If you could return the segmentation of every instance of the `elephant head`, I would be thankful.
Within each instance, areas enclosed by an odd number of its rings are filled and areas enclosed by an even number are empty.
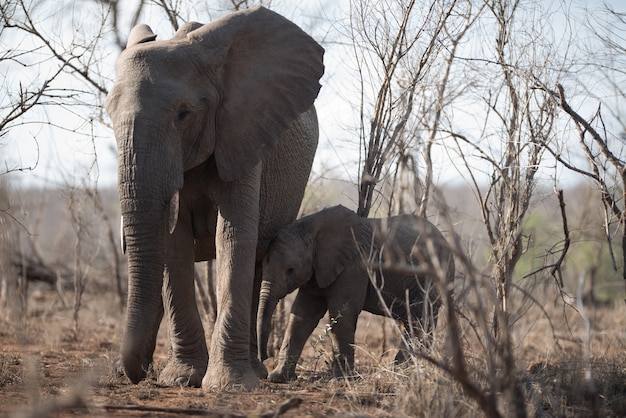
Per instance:
[[[363,220],[351,210],[339,205],[303,218],[281,229],[271,241],[263,261],[263,275],[257,320],[257,334],[259,342],[259,356],[262,361],[267,358],[267,344],[271,327],[271,320],[278,301],[293,291],[315,278],[315,284],[322,289],[329,287],[344,270],[346,266],[354,262],[355,257],[360,257],[359,248],[356,243],[362,244],[371,238],[371,230]]]
[[[128,258],[129,278],[128,304],[121,354],[122,365],[128,377],[135,383],[144,378],[154,350],[154,342],[162,315],[162,285],[167,241],[178,222],[179,193],[185,184],[185,172],[204,163],[213,164],[222,183],[232,181],[256,166],[272,148],[282,132],[303,112],[310,108],[320,88],[318,81],[323,72],[322,55],[324,50],[297,26],[274,12],[260,7],[229,15],[205,26],[194,23],[185,24],[171,40],[159,41],[147,25],[138,26],[131,32],[127,46],[116,62],[116,80],[107,97],[106,108],[112,120],[118,148],[118,186],[121,208],[124,242]]]

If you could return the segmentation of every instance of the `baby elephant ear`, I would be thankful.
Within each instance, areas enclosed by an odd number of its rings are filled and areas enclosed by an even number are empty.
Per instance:
[[[138,24],[132,28],[128,38],[126,48],[130,47],[137,44],[142,43],[153,41],[156,39],[157,35],[153,33],[152,29],[148,25],[144,24]]]
[[[344,255],[339,253],[337,248],[334,252],[331,248],[323,247],[318,249],[314,255],[313,270],[315,275],[315,279],[318,286],[323,289],[328,287],[334,283],[344,270],[345,266],[344,265],[347,260],[344,259]]]
[[[325,288],[331,285],[343,273],[346,268],[354,267],[356,263],[360,262],[358,245],[356,241],[360,239],[362,229],[362,220],[352,211],[340,205],[325,210],[314,215],[312,222],[316,231],[316,247],[314,256],[313,265],[316,281],[320,288]]]

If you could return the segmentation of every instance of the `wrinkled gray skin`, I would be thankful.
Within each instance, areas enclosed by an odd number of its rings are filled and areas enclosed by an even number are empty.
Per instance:
[[[255,328],[261,260],[271,237],[279,227],[292,221],[297,214],[317,146],[318,128],[313,103],[320,89],[319,80],[323,73],[323,49],[293,23],[262,7],[228,15],[210,24],[186,23],[170,40],[158,41],[147,25],[136,26],[130,34],[128,44],[116,63],[116,79],[105,104],[113,123],[118,149],[118,182],[125,247],[128,258],[129,284],[127,310],[121,350],[121,366],[134,384],[144,379],[152,360],[158,327],[164,314],[169,326],[170,342],[168,363],[158,378],[165,385],[183,384],[213,388],[236,386],[254,387],[267,372],[257,358]],[[194,261],[216,258],[218,313],[209,356],[194,294]]]
[[[295,367],[306,341],[326,312],[337,321],[332,327],[331,334],[338,350],[333,361],[333,374],[337,377],[350,375],[354,366],[354,336],[359,313],[363,310],[379,315],[386,315],[366,267],[374,268],[377,284],[393,318],[401,320],[407,333],[428,340],[436,323],[441,302],[432,277],[424,273],[416,275],[398,271],[397,266],[401,263],[435,271],[433,253],[444,272],[447,284],[454,280],[454,261],[445,239],[435,226],[423,218],[407,215],[378,219],[364,219],[342,206],[335,206],[301,219],[281,229],[273,239],[263,261],[263,274],[257,326],[259,342],[259,357],[264,361],[267,357],[266,350],[272,315],[278,301],[299,287],[298,293],[292,307],[286,332],[275,369],[267,378],[274,382],[284,382],[296,378]],[[410,307],[410,320],[406,307],[407,290]],[[399,351],[396,361],[401,361],[404,355]],[[372,267],[375,262],[381,267]]]

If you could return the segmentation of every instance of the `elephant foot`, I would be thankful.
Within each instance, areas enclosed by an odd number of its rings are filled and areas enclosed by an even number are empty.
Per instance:
[[[394,359],[394,365],[401,365],[409,360],[409,353],[402,349],[400,349],[397,353]]]
[[[342,379],[353,380],[357,378],[358,374],[355,373],[354,368],[344,363],[342,367],[340,362],[337,361],[333,363],[333,378],[338,379]]]
[[[170,360],[159,376],[158,382],[162,385],[167,386],[179,386],[200,387],[202,382],[202,378],[206,369],[206,368],[193,367],[193,366],[176,361]]]
[[[118,356],[113,360],[111,367],[112,372],[113,372],[116,377],[121,377],[125,376],[125,373],[124,368],[122,364],[121,358],[122,357]]]
[[[277,368],[269,374],[267,379],[271,382],[278,383],[286,383],[292,380],[296,380],[297,376],[294,371],[292,372],[288,370],[282,370]]]
[[[251,365],[256,375],[259,379],[266,379],[268,375],[268,372],[266,367],[256,356],[252,355],[251,356]]]
[[[202,380],[202,388],[206,390],[251,390],[258,386],[259,380],[249,361],[242,362],[240,365],[228,365],[223,363],[213,362],[210,361],[206,374]]]

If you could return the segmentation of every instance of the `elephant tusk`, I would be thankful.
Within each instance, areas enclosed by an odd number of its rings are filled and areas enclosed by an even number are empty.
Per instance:
[[[123,216],[120,216],[120,243],[123,254],[127,253],[126,252],[126,241],[124,231],[124,223]]]
[[[176,227],[178,219],[179,207],[179,191],[176,191],[170,200],[169,209],[169,233],[172,234]]]

